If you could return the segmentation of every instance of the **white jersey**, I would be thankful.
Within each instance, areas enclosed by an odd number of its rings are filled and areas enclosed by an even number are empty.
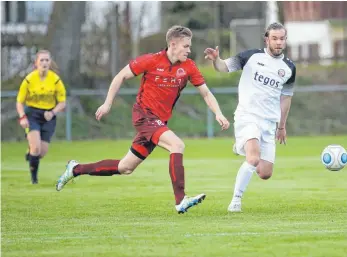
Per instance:
[[[225,60],[229,72],[243,69],[238,88],[239,102],[235,114],[235,118],[239,117],[244,114],[254,114],[262,118],[270,121],[279,122],[281,117],[280,98],[281,94],[291,96],[293,95],[293,88],[295,80],[296,70],[294,63],[283,55],[276,58],[267,53],[266,49],[255,49],[242,52],[235,56]]]

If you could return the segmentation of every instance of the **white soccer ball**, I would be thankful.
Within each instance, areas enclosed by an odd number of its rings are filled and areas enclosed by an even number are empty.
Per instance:
[[[345,149],[342,146],[338,145],[328,145],[323,151],[321,155],[321,158],[322,162],[327,169],[331,171],[338,171],[342,169],[347,163],[347,153]]]

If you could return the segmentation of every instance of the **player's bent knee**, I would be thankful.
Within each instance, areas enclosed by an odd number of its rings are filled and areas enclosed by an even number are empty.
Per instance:
[[[258,174],[260,178],[264,180],[268,180],[270,177],[271,179],[272,173],[260,173]]]
[[[261,179],[266,180],[270,178],[272,176],[273,172],[273,164],[270,162],[263,160],[262,159],[257,167],[257,171],[258,175]]]
[[[138,165],[138,163],[133,163],[125,162],[121,160],[118,166],[118,170],[120,173],[124,175],[128,175],[132,174],[137,167]]]
[[[129,175],[133,173],[133,171],[137,168],[131,167],[125,167],[123,166],[122,168],[120,165],[118,170],[121,174],[125,175]]]
[[[49,147],[49,143],[44,141],[42,142],[41,142],[40,157],[42,158],[46,155],[47,155]]]
[[[42,158],[47,155],[48,151],[49,150],[41,150],[39,156],[40,154],[40,158]]]
[[[128,165],[125,164],[125,165],[120,162],[118,166],[118,170],[121,174],[125,175],[129,175],[133,173],[133,172],[136,168],[136,166]]]
[[[47,152],[44,152],[44,154],[41,150],[40,157],[40,158],[44,158],[47,154]]]
[[[133,145],[130,150],[126,155],[125,157],[121,159],[118,165],[118,169],[119,173],[126,175],[128,175],[132,174],[135,169],[141,164],[146,157],[142,156],[143,155],[147,154],[146,153],[141,151],[141,149],[144,150],[144,148],[137,145]]]
[[[266,168],[264,169],[263,165],[259,165],[257,169],[257,171],[258,175],[261,179],[266,180],[270,178],[271,178],[273,172],[272,168]]]
[[[124,175],[128,175],[132,174],[135,169],[126,169],[122,172],[119,172]]]
[[[174,142],[171,147],[170,152],[175,153],[183,153],[185,148],[185,145],[183,141],[179,140],[178,140]]]

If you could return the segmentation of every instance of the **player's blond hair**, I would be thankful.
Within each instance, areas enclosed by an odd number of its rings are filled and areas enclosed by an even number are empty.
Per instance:
[[[49,55],[51,60],[50,69],[56,73],[60,72],[59,71],[59,69],[57,65],[53,59],[52,58],[50,51],[49,51],[45,49],[43,49],[39,50],[36,54],[35,63],[35,68],[37,68],[37,64],[38,60],[40,54],[47,54]]]
[[[182,26],[178,25],[174,25],[176,26],[173,26],[167,31],[166,36],[166,41],[168,45],[172,39],[176,38],[180,38],[187,37],[192,38],[193,34],[191,30],[189,28]]]

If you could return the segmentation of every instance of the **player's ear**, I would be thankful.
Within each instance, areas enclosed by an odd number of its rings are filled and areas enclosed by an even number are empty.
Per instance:
[[[172,49],[175,49],[176,47],[176,42],[174,41],[173,40],[170,44]]]
[[[178,41],[175,37],[171,42],[172,43],[170,43],[172,48],[177,48],[178,43],[179,45],[179,39]]]

